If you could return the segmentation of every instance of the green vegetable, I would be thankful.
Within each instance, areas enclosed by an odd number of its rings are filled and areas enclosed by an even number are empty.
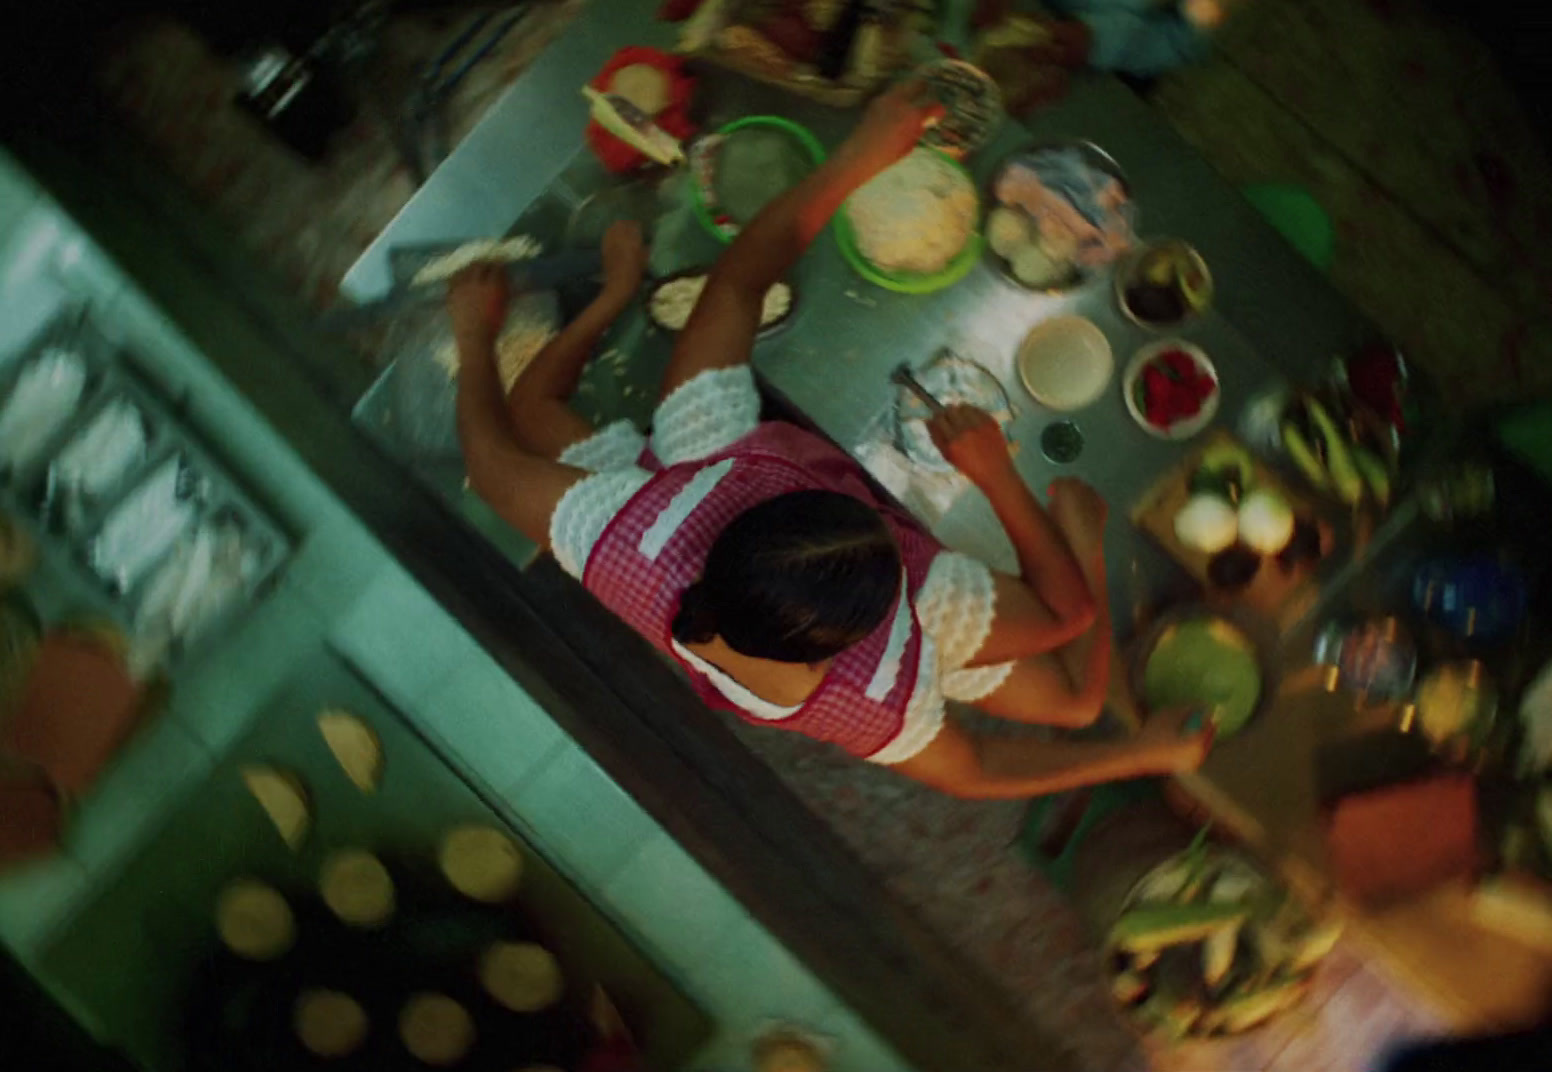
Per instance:
[[[1231,469],[1240,473],[1242,482],[1248,486],[1253,481],[1254,471],[1254,460],[1249,451],[1236,442],[1220,442],[1206,449],[1200,459],[1200,469],[1220,470]]]
[[[1292,460],[1312,487],[1320,491],[1329,491],[1331,487],[1331,480],[1314,447],[1300,430],[1294,421],[1285,419],[1281,426],[1281,435],[1284,448]]]
[[[1234,443],[1220,443],[1204,451],[1197,469],[1189,480],[1190,494],[1212,494],[1236,505],[1254,483],[1253,459],[1245,449]]]
[[[1335,422],[1319,402],[1312,398],[1306,401],[1306,408],[1325,445],[1326,467],[1333,488],[1340,500],[1347,505],[1354,506],[1361,502],[1364,495],[1364,482],[1353,460],[1349,443]]]
[[[1288,970],[1294,973],[1301,973],[1312,968],[1331,953],[1344,930],[1340,920],[1331,919],[1313,927],[1295,941],[1291,959],[1288,964]]]
[[[1390,473],[1382,459],[1372,451],[1364,447],[1354,446],[1352,452],[1353,461],[1368,487],[1370,493],[1376,503],[1383,509],[1389,506],[1393,491]]]
[[[1177,1041],[1186,1037],[1206,1012],[1200,1002],[1192,999],[1180,999],[1160,992],[1152,995],[1138,1008],[1138,1014],[1144,1021],[1161,1030],[1171,1038]]]
[[[1139,1001],[1148,994],[1150,987],[1145,977],[1137,971],[1125,971],[1116,975],[1112,982],[1112,994],[1122,1005],[1130,1005]]]
[[[1248,916],[1248,909],[1237,905],[1185,904],[1144,905],[1133,909],[1121,917],[1111,929],[1110,944],[1127,952],[1144,953],[1161,950],[1173,946],[1207,939],[1219,930],[1229,927],[1237,928]]]
[[[1260,988],[1243,993],[1221,1005],[1212,1015],[1215,1025],[1231,1033],[1248,1030],[1296,1003],[1305,995],[1307,985],[1300,981],[1277,981]]]

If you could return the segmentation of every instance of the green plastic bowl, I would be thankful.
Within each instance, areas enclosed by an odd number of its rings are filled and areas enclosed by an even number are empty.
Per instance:
[[[924,274],[892,273],[879,268],[863,256],[843,204],[834,217],[835,237],[843,257],[862,278],[888,290],[909,294],[928,294],[948,287],[964,278],[983,255],[984,238],[978,229],[972,231],[960,253],[939,272]],[[948,154],[932,150],[964,174],[979,199],[979,193],[969,172]]]
[[[778,116],[748,116],[729,123],[712,133],[711,137],[721,139],[738,131],[754,127],[768,127],[780,130],[789,135],[804,148],[816,169],[825,161],[826,154],[815,136],[803,126]],[[708,232],[724,243],[732,243],[743,225],[718,222],[698,176],[694,174],[693,158],[691,168],[692,207],[696,217]]]

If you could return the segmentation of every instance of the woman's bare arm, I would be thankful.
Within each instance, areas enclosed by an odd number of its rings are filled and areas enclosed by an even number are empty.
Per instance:
[[[1110,781],[1183,772],[1195,769],[1204,760],[1211,741],[1211,732],[1185,733],[1185,724],[1193,712],[1187,709],[1154,714],[1135,737],[1108,741],[1041,740],[1028,737],[973,736],[950,722],[922,752],[892,768],[943,793],[973,799],[1022,799]]]
[[[1091,590],[1068,543],[1017,472],[1001,429],[992,417],[971,406],[952,406],[929,425],[934,441],[946,458],[985,494],[1013,544],[1020,566],[1023,593],[1005,583],[999,585],[998,615],[992,633],[971,665],[985,665],[1053,651],[1085,634],[1094,626],[1098,612],[1098,595]]]
[[[570,403],[587,362],[599,340],[637,295],[646,263],[646,250],[640,226],[632,221],[618,221],[609,228],[602,242],[604,285],[596,298],[546,345],[514,383],[506,399],[512,435],[521,448],[540,457],[555,459],[568,447],[589,437],[595,430],[592,424],[572,409]]]
[[[548,544],[550,519],[561,498],[585,473],[523,449],[513,435],[496,365],[495,343],[505,316],[507,293],[504,271],[482,264],[462,271],[449,288],[449,307],[460,357],[457,404],[458,433],[471,486],[502,518],[542,547]]]

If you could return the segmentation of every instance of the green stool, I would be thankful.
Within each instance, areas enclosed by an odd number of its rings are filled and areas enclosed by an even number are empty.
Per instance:
[[[1552,404],[1541,403],[1524,406],[1511,411],[1498,420],[1496,434],[1501,444],[1528,465],[1548,483],[1552,485]]]
[[[1241,192],[1257,211],[1297,250],[1313,265],[1324,272],[1329,270],[1333,260],[1335,244],[1335,231],[1330,217],[1317,200],[1306,188],[1292,184],[1264,183],[1245,186]]]
[[[1087,802],[1064,843],[1053,857],[1042,846],[1053,810],[1067,806],[1071,793],[1058,793],[1031,802],[1018,842],[1025,855],[1059,890],[1069,890],[1079,847],[1090,830],[1113,813],[1137,803],[1160,798],[1160,779],[1136,779],[1128,781],[1109,783],[1073,793],[1087,793]]]

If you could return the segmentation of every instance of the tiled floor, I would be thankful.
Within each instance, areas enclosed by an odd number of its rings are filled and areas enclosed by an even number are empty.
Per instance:
[[[1236,182],[1296,182],[1313,191],[1336,222],[1338,246],[1331,279],[1458,402],[1484,402],[1552,390],[1552,166],[1482,47],[1408,0],[1250,0],[1207,63],[1162,79],[1153,96],[1156,106],[1219,170]],[[891,780],[848,779],[828,789],[827,762],[788,740],[759,746],[798,785],[825,799],[842,832],[927,919],[1019,990],[1031,1015],[1076,1039],[1089,1069],[1127,1067],[1135,1057],[1131,1035],[1110,1010],[1098,967],[1057,892],[1007,852],[1021,815],[1018,806],[969,806],[933,799]],[[412,191],[380,128],[365,120],[351,127],[326,165],[311,170],[269,142],[224,104],[231,76],[193,37],[170,23],[146,24],[103,66],[103,81],[131,121],[197,195],[226,217],[247,244],[311,300],[327,302],[344,269]],[[1325,968],[1316,999],[1272,1028],[1236,1043],[1151,1053],[1155,1066],[1185,1072],[1305,1072],[1368,1069],[1393,1039],[1427,1031],[1435,1025],[1400,1000],[1372,970],[1343,953]],[[454,106],[455,127],[466,127],[523,63],[584,1],[566,0],[513,38]],[[394,32],[402,56],[423,55],[446,29],[407,21]],[[599,859],[598,867],[614,876],[656,865],[642,854],[633,860]],[[587,779],[586,759],[569,758],[540,777]]]

